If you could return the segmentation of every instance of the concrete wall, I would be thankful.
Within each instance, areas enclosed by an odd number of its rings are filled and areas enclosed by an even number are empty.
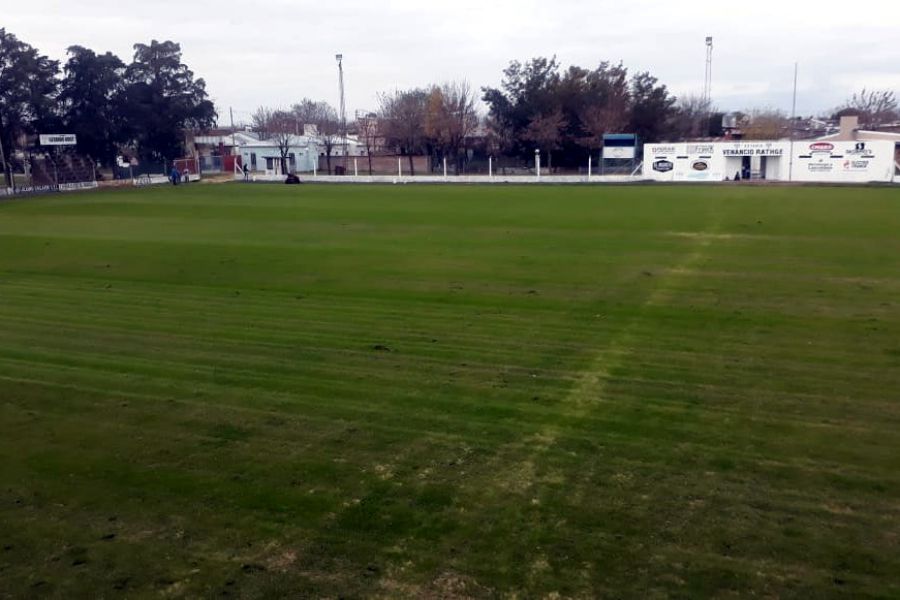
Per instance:
[[[398,175],[398,157],[400,160],[403,175],[410,175],[409,157],[393,155],[372,155],[372,161],[373,175]],[[369,164],[368,157],[364,156],[349,156],[347,162],[347,174],[354,174],[354,159],[360,175],[368,175]],[[430,156],[413,156],[413,164],[416,174],[430,174]],[[320,156],[318,170],[322,173],[327,172],[327,164],[325,156]],[[331,161],[332,169],[336,166],[344,164],[341,156],[332,155]]]
[[[789,142],[777,141],[741,141],[737,142],[658,144],[649,144],[644,146],[644,162],[643,173],[645,178],[658,181],[682,181],[717,182],[734,178],[736,174],[742,171],[745,157],[749,157],[752,171],[770,180],[778,180],[786,170],[782,163],[787,162],[790,150]],[[761,172],[763,163],[766,167],[765,172]]]
[[[734,179],[739,172],[744,179],[743,166],[749,157],[753,178],[763,178],[770,181],[788,181],[838,183],[890,182],[893,178],[894,144],[889,141],[856,142],[826,141],[796,141],[751,141],[704,143],[649,144],[644,147],[644,178],[657,181],[678,181],[713,182]]]
[[[851,183],[884,182],[892,181],[894,172],[894,143],[889,141],[843,142],[805,141],[795,143],[793,181]]]

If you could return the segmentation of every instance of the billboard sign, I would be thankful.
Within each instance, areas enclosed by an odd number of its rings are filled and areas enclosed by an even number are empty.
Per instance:
[[[834,144],[826,142],[818,142],[816,143],[810,144],[809,149],[810,153],[826,153],[830,154],[835,148]]]
[[[76,134],[41,134],[39,137],[41,146],[52,146],[77,145]]]
[[[658,172],[665,173],[674,170],[674,163],[668,160],[662,159],[653,162],[653,170]]]
[[[633,146],[604,146],[603,151],[603,159],[629,160],[634,159],[636,155],[636,148]]]

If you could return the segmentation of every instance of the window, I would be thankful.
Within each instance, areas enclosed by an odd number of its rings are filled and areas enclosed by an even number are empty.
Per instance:
[[[274,168],[274,159],[271,157],[266,157],[266,169],[269,170],[273,170]]]

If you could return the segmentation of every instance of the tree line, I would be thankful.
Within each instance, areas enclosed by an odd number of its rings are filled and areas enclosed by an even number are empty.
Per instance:
[[[415,174],[414,155],[430,155],[433,168],[445,161],[459,173],[474,156],[508,156],[526,164],[539,148],[548,166],[582,166],[589,154],[599,150],[605,133],[635,133],[642,142],[673,141],[721,136],[723,114],[701,97],[688,95],[678,99],[650,72],[631,73],[622,63],[602,62],[590,69],[574,65],[563,70],[556,58],[537,57],[524,62],[512,61],[503,72],[499,86],[475,89],[467,81],[451,81],[378,94],[378,109],[347,124],[370,158],[374,149],[385,146],[409,158],[409,172]],[[110,167],[124,147],[143,160],[159,161],[183,155],[184,128],[202,129],[214,126],[217,116],[203,81],[183,63],[180,45],[172,41],[136,43],[130,64],[109,52],[101,54],[81,46],[69,46],[65,63],[53,60],[0,27],[0,155],[8,186],[12,175],[8,166],[17,139],[38,133],[75,133],[80,152]],[[252,129],[279,147],[285,172],[293,135],[303,134],[305,124],[314,126],[330,172],[334,150],[342,144],[339,114],[329,103],[305,98],[288,108],[261,107],[252,115]],[[900,120],[894,92],[863,90],[853,96],[829,116],[857,115],[865,128]],[[747,138],[764,139],[782,137],[795,127],[782,110],[752,109],[733,115]]]
[[[467,145],[481,122],[476,109],[476,95],[467,81],[456,81],[419,88],[380,93],[378,112],[366,113],[347,125],[348,132],[355,133],[369,160],[369,172],[373,171],[371,156],[376,148],[384,145],[409,158],[409,173],[415,174],[414,156],[429,154],[436,163],[446,158],[458,170],[465,164]],[[289,108],[260,107],[252,115],[252,128],[263,139],[268,139],[279,148],[283,172],[285,172],[292,136],[304,133],[304,126],[313,126],[324,154],[328,173],[332,171],[332,156],[343,142],[341,129],[343,125],[336,110],[327,102],[305,98]]]
[[[601,148],[605,133],[634,133],[642,142],[675,141],[723,136],[723,112],[696,94],[677,98],[649,72],[632,73],[621,63],[602,62],[590,69],[572,65],[563,71],[556,58],[539,57],[523,62],[513,60],[505,70],[499,87],[483,87],[480,95],[488,114],[479,116],[473,92],[465,81],[380,94],[378,117],[385,140],[401,153],[410,156],[410,172],[413,168],[412,154],[430,154],[435,166],[446,156],[459,170],[475,150],[486,155],[515,157],[526,163],[539,148],[547,166],[583,166],[588,156]],[[900,120],[897,99],[892,91],[865,91],[855,94],[826,118],[857,114],[863,127],[876,127]],[[771,108],[754,108],[733,113],[735,126],[741,130],[745,139],[775,139],[788,136],[795,125],[785,112]],[[478,139],[469,137],[480,128]]]
[[[214,125],[217,116],[213,103],[209,100],[204,79],[198,78],[182,61],[180,44],[169,41],[134,44],[133,60],[128,64],[110,52],[101,54],[81,46],[68,47],[66,64],[53,60],[0,27],[0,155],[3,159],[6,182],[10,186],[12,174],[8,164],[19,137],[43,133],[73,133],[77,135],[79,151],[104,165],[113,165],[121,148],[131,148],[142,160],[162,160],[180,156],[183,150],[183,129],[190,127],[202,128]]]

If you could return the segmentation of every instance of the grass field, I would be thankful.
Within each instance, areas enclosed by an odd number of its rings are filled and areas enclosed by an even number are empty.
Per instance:
[[[236,184],[70,194],[0,203],[0,598],[552,597],[681,598],[752,596],[776,598],[899,598],[900,579],[900,189],[712,187],[333,187]]]

